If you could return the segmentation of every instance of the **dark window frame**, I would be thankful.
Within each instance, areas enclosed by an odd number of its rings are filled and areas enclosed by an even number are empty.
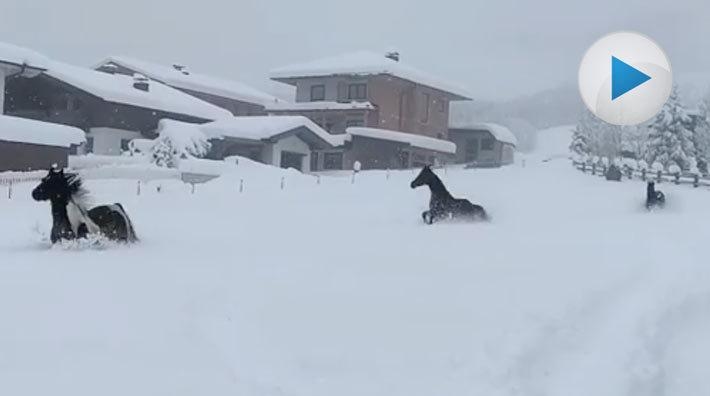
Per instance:
[[[422,94],[424,102],[423,113],[420,119],[421,123],[426,124],[430,123],[429,122],[430,117],[430,113],[431,95],[427,92],[423,92]]]
[[[317,85],[312,85],[310,88],[310,101],[314,102],[315,101],[325,101],[325,85],[323,84],[315,84]],[[316,95],[315,92],[318,89],[322,90],[321,95]]]
[[[351,119],[347,119],[346,122],[346,128],[353,127],[364,127],[365,125],[364,120],[362,119],[357,119],[353,118]]]
[[[343,170],[343,161],[344,157],[342,152],[324,152],[323,155],[323,170]]]
[[[367,83],[352,83],[348,85],[347,98],[352,101],[353,100],[367,100]]]

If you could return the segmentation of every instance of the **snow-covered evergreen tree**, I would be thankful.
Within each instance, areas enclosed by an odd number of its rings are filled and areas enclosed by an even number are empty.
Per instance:
[[[598,126],[599,122],[593,114],[586,109],[582,114],[578,123],[573,132],[572,141],[569,148],[571,152],[582,158],[585,158],[592,154],[597,154],[592,152],[592,138],[598,131]]]
[[[694,118],[693,129],[693,141],[696,152],[696,162],[698,170],[702,173],[707,174],[708,172],[708,163],[710,159],[710,98],[706,98],[699,103],[698,107],[698,111]]]
[[[674,164],[684,170],[689,168],[691,160],[696,155],[693,140],[692,121],[680,101],[676,87],[674,87],[668,100],[650,126],[649,138],[646,156],[646,160],[650,163],[660,163],[667,169]]]

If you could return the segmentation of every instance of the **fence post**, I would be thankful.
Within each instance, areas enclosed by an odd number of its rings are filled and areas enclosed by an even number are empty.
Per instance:
[[[386,168],[386,179],[389,180],[390,176],[390,169],[388,168]]]
[[[657,182],[660,183],[662,182],[662,171],[660,170],[658,171],[657,172]]]
[[[675,180],[674,181],[676,185],[680,184],[680,173],[676,173],[674,176]]]
[[[11,200],[12,198],[13,186],[13,182],[14,181],[10,180],[8,186],[8,199]]]
[[[160,185],[156,186],[156,192],[159,193],[161,192],[162,188],[162,187],[163,186]]]
[[[195,183],[191,183],[191,194],[194,194],[195,192]]]
[[[582,163],[582,167],[581,169],[583,173],[586,173],[586,163]]]
[[[592,170],[591,168],[592,175],[596,175],[596,164],[592,164]]]
[[[285,186],[285,176],[282,176],[281,181],[281,190],[284,190]]]
[[[137,196],[140,196],[141,192],[141,181],[139,181],[141,180],[137,181]]]
[[[603,164],[602,167],[602,175],[606,175],[607,171],[607,165]]]
[[[242,193],[243,193],[244,189],[244,180],[242,179],[240,179],[239,192]]]
[[[693,187],[697,188],[698,186],[699,188],[699,175],[695,173],[693,183]]]
[[[353,171],[352,177],[351,180],[351,184],[354,184],[355,182],[355,177],[357,172]]]
[[[642,181],[646,181],[647,178],[646,173],[647,172],[645,168],[643,169],[642,170],[641,175]]]
[[[315,176],[317,177],[317,185],[320,185],[321,183],[321,179],[320,175]]]

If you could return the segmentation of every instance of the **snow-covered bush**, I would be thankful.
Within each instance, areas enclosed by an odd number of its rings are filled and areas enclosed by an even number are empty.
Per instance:
[[[654,162],[651,167],[652,170],[656,172],[659,171],[663,171],[664,169],[664,167],[662,163],[658,162]]]
[[[648,164],[645,160],[642,159],[638,161],[638,169],[642,170],[644,169],[648,170],[649,169],[649,165]]]
[[[631,158],[623,158],[621,162],[623,166],[633,170],[636,170],[638,167],[637,161]]]
[[[159,126],[157,131],[159,135],[155,140],[150,150],[152,160],[156,165],[166,167],[176,168],[180,159],[185,159],[191,157],[202,158],[209,152],[211,145],[205,135],[200,129],[199,125],[164,119],[159,122]]]
[[[674,174],[672,175],[677,175],[681,173],[681,167],[677,164],[676,163],[672,163],[668,168],[669,173]]]

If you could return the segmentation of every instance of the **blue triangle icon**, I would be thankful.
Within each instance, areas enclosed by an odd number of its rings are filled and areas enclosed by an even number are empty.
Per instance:
[[[617,58],[612,55],[612,101],[651,79],[651,77],[626,63]]]

